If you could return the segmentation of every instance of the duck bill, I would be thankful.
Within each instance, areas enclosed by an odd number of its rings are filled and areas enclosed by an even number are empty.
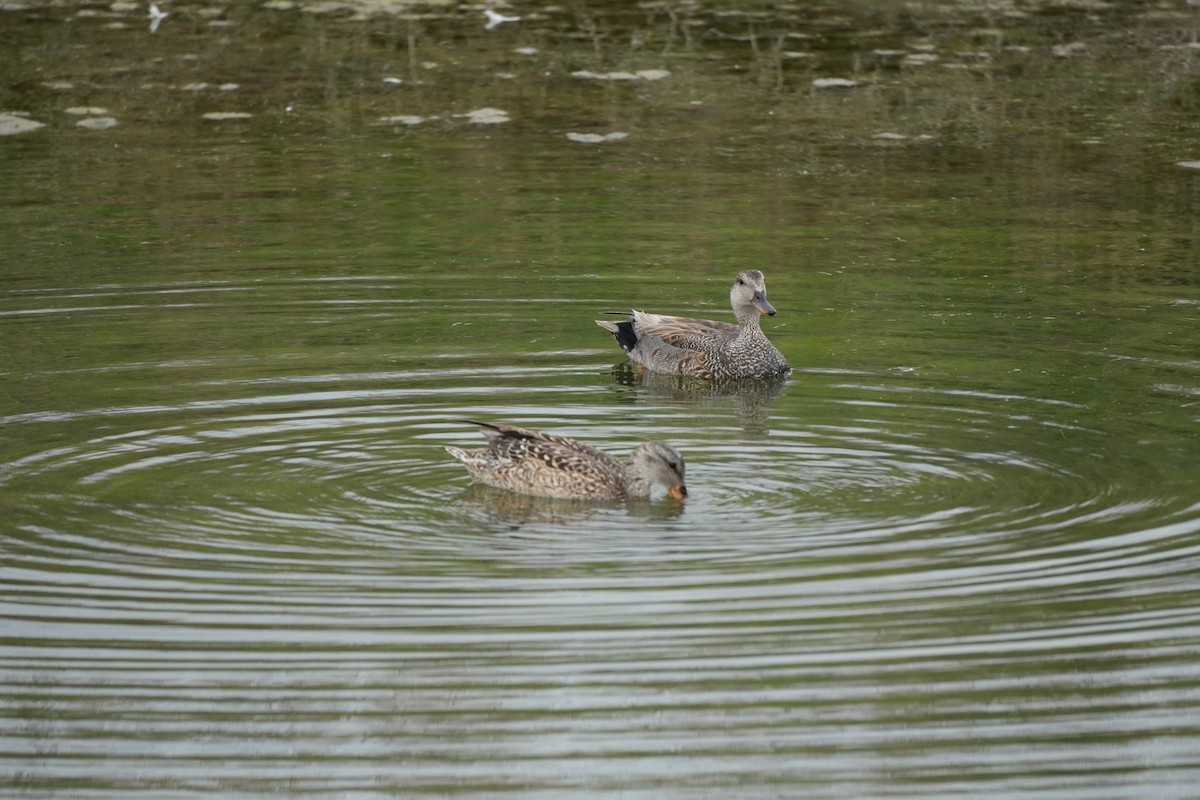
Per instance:
[[[688,493],[685,485],[680,485],[678,486],[672,486],[667,489],[670,496],[678,500],[682,500],[687,497]]]
[[[767,300],[764,292],[760,291],[754,293],[753,304],[761,314],[774,316],[776,314],[776,310]]]

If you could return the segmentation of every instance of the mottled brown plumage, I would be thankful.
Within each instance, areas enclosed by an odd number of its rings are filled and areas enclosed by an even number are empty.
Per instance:
[[[685,465],[682,456],[673,448],[661,442],[649,442],[641,445],[632,452],[626,463],[595,447],[569,438],[509,425],[462,420],[467,423],[481,426],[489,441],[486,448],[468,450],[446,445],[446,450],[465,465],[472,478],[479,482],[525,494],[566,499],[607,500],[648,497],[653,483],[664,484],[672,496],[681,499],[687,494],[684,478]]]
[[[791,372],[788,363],[762,332],[759,321],[760,314],[773,315],[777,312],[766,299],[765,278],[759,270],[745,270],[738,275],[731,288],[730,299],[738,324],[710,320],[658,315],[638,311],[613,313],[628,314],[629,320],[621,322],[596,320],[597,324],[610,332],[632,361],[656,373],[707,378],[767,378]]]

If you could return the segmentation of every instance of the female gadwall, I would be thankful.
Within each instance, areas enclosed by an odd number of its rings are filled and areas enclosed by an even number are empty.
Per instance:
[[[669,495],[682,500],[687,494],[684,478],[685,466],[683,457],[671,446],[655,441],[642,444],[632,452],[626,463],[592,446],[564,437],[509,425],[462,420],[467,423],[481,426],[489,441],[486,448],[465,450],[449,445],[444,448],[464,464],[473,479],[479,482],[525,494],[547,497],[588,500],[611,500],[648,497],[653,483],[666,485]]]
[[[707,320],[658,315],[639,311],[610,313],[628,315],[628,321],[616,322],[596,320],[597,324],[609,331],[632,361],[653,372],[705,378],[766,378],[790,373],[789,364],[762,332],[759,321],[760,314],[773,315],[777,312],[767,300],[764,275],[759,270],[745,270],[738,275],[730,290],[730,301],[738,324]]]

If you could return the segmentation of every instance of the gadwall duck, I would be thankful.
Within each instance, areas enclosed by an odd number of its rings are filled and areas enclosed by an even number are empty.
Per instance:
[[[759,315],[774,315],[777,310],[767,301],[764,274],[758,270],[745,270],[738,275],[730,290],[730,301],[737,320],[736,325],[725,322],[660,315],[638,311],[609,313],[628,315],[628,320],[620,322],[596,320],[597,324],[610,332],[632,361],[653,372],[704,378],[767,378],[789,373],[789,364],[761,331]]]
[[[636,447],[626,463],[592,446],[569,438],[504,424],[459,420],[482,427],[488,442],[488,447],[469,450],[447,445],[445,449],[464,464],[473,479],[484,484],[525,494],[555,498],[589,500],[613,500],[648,497],[654,483],[664,484],[671,496],[681,500],[687,496],[684,459],[678,451],[663,442],[652,441]]]

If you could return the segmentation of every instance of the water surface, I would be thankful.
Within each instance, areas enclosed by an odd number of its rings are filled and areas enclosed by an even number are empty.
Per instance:
[[[142,7],[25,3],[0,10],[0,111],[26,113],[45,127],[0,139],[0,418],[1,754],[7,797],[313,796],[610,797],[1189,797],[1200,774],[1200,482],[1197,245],[1198,156],[1196,10],[1185,4],[912,4],[511,6],[522,19],[489,29],[473,6],[174,6],[153,35]],[[532,499],[474,486],[442,447],[483,442],[462,417],[508,421],[579,437],[621,455],[648,438],[668,439],[687,456],[690,498],[589,506]],[[626,307],[726,319],[728,283],[746,265],[763,269],[777,314],[764,327],[797,370],[785,382],[718,384],[636,374],[593,318]],[[493,107],[507,122],[459,116]]]

